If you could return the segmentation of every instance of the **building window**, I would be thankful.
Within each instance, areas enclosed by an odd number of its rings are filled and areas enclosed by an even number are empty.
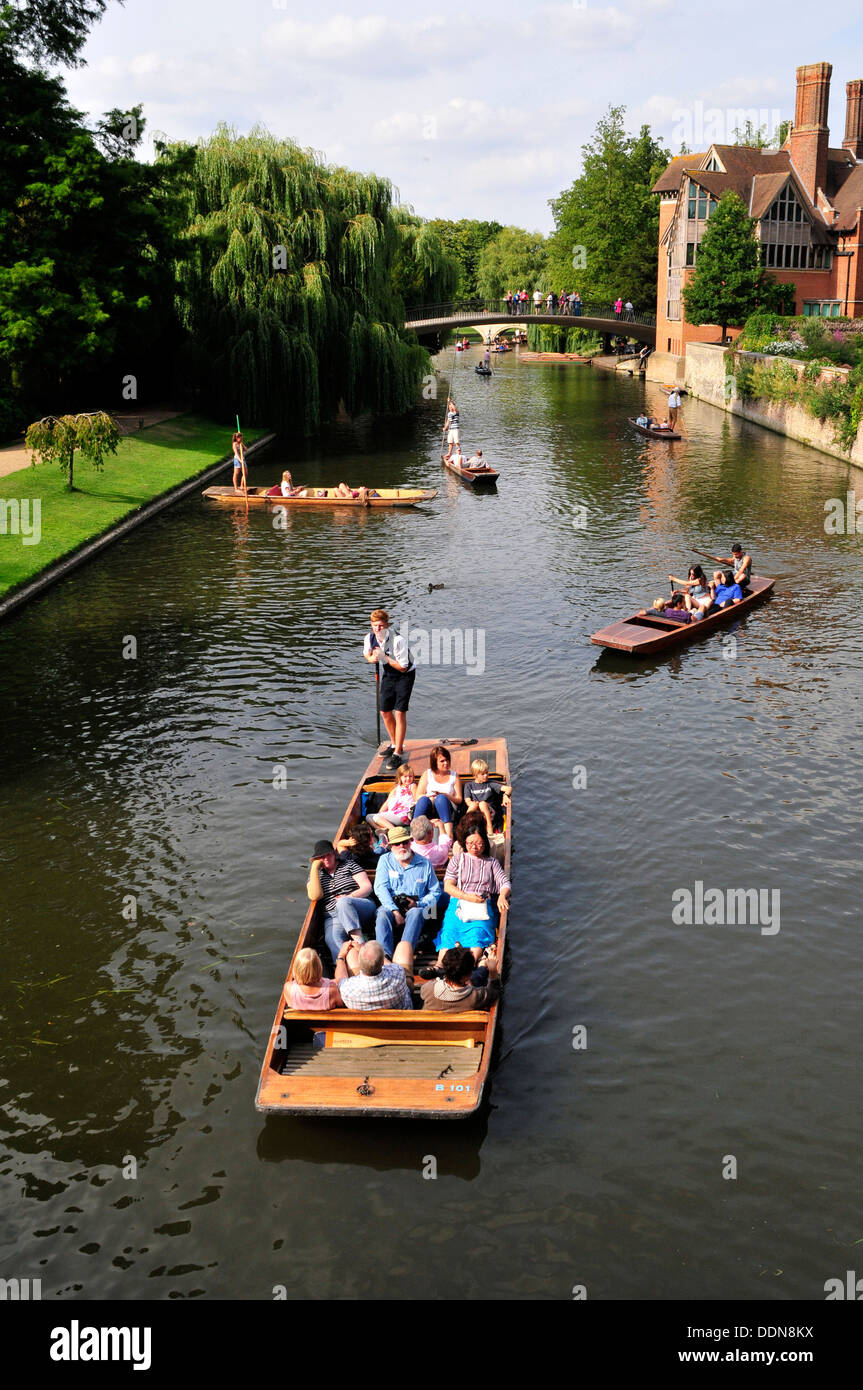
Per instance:
[[[695,263],[695,243],[689,242],[686,246],[686,258],[685,262],[686,266],[693,266]]]
[[[841,308],[840,301],[815,301],[804,301],[803,308],[803,315],[807,317],[839,317]]]

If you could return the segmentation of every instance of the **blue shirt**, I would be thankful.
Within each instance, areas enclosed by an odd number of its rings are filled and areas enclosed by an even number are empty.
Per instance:
[[[390,851],[381,856],[375,875],[374,892],[382,906],[390,912],[397,911],[393,895],[402,894],[415,898],[418,906],[424,908],[436,902],[442,895],[442,887],[428,859],[414,852],[403,870],[394,853]]]
[[[717,585],[715,590],[714,601],[717,605],[721,605],[727,601],[742,598],[742,590],[739,584],[735,583],[729,586],[727,585]]]

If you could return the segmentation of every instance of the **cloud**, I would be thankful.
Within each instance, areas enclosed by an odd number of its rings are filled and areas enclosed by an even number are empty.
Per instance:
[[[294,66],[311,65],[329,70],[348,71],[368,82],[384,81],[391,83],[394,76],[404,77],[417,72],[427,72],[445,62],[449,70],[458,62],[460,54],[467,55],[478,38],[473,18],[461,19],[456,23],[434,16],[402,22],[377,13],[356,17],[339,14],[320,24],[289,18],[272,26],[267,37],[267,48],[277,52]]]

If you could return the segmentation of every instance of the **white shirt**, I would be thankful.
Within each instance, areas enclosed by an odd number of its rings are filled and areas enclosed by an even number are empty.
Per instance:
[[[412,663],[406,638],[401,634],[394,634],[391,629],[387,629],[380,640],[380,644],[386,655],[392,657],[399,665],[408,669],[412,669]],[[364,654],[369,655],[372,650],[371,642],[372,634],[367,632],[364,641]],[[400,674],[385,662],[380,662],[382,672],[393,671],[394,675]]]
[[[668,399],[668,404],[670,408],[680,408],[681,399],[679,393],[675,390],[670,395]]]
[[[541,302],[542,298],[541,292],[536,290],[533,296],[534,302],[538,304]]]

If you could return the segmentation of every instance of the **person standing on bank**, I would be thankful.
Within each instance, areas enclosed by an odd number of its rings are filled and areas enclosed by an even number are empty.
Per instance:
[[[401,765],[406,732],[406,719],[410,697],[417,670],[411,659],[406,639],[403,635],[392,633],[389,627],[389,616],[385,610],[377,609],[370,614],[371,631],[364,639],[363,655],[370,664],[380,663],[380,709],[391,743],[383,755],[388,758],[387,766],[392,769]]]

